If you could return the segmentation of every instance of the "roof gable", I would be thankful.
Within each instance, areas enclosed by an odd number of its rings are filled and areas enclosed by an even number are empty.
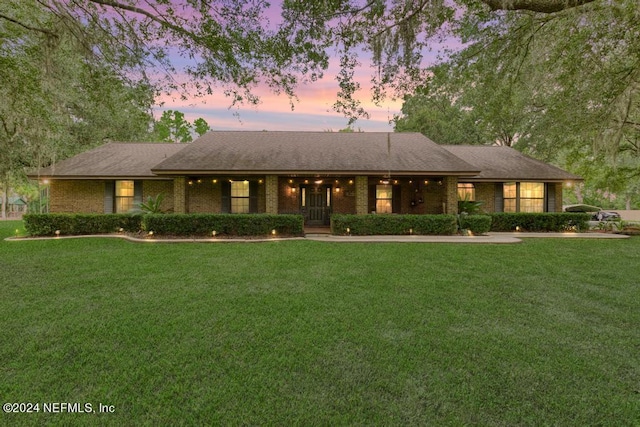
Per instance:
[[[151,168],[163,160],[175,154],[187,146],[183,144],[156,143],[108,143],[57,163],[41,170],[37,173],[28,174],[33,178],[38,177],[45,178],[49,177],[64,178],[112,178],[116,177],[135,178],[156,177],[151,171]]]
[[[473,180],[500,181],[550,181],[582,180],[582,178],[557,167],[530,157],[510,147],[502,146],[443,145],[443,147],[458,157],[473,164],[481,171]]]
[[[473,175],[479,172],[477,168],[455,156],[419,133],[342,133],[320,132],[281,132],[213,131],[201,137],[176,154],[151,169],[158,174],[187,173],[341,173],[389,173],[393,175],[414,173],[468,175]]]

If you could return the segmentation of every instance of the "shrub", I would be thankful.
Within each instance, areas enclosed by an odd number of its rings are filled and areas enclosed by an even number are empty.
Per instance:
[[[488,215],[468,215],[460,214],[459,217],[459,223],[460,229],[466,229],[470,230],[474,234],[485,234],[491,230],[492,217]]]
[[[300,215],[241,214],[146,214],[142,220],[142,229],[146,231],[152,231],[157,235],[192,236],[211,236],[214,230],[218,236],[263,236],[271,234],[272,230],[281,235],[302,235],[304,231],[304,218]]]
[[[537,232],[559,232],[572,230],[579,231],[583,231],[588,230],[588,223],[590,215],[586,213],[550,213],[495,213],[491,214],[492,220],[491,227],[491,231],[507,232],[516,230],[518,226],[522,231]]]
[[[53,236],[58,229],[62,235],[102,234],[116,232],[121,228],[125,231],[130,232],[138,232],[141,228],[141,220],[142,216],[138,214],[27,214],[23,218],[26,231],[33,236]]]
[[[349,228],[349,233],[353,235],[405,235],[410,233],[420,235],[452,235],[456,233],[457,227],[456,217],[453,215],[404,215],[382,214],[350,215],[352,214],[335,214],[331,216],[331,226],[332,234],[346,234],[346,229]]]

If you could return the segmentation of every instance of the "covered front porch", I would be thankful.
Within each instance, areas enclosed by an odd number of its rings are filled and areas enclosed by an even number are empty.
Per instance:
[[[425,175],[399,176],[369,175],[221,175],[177,176],[173,178],[174,213],[243,213],[302,214],[305,218],[305,225],[311,227],[328,226],[332,213],[357,214],[432,214],[457,214],[457,176]]]

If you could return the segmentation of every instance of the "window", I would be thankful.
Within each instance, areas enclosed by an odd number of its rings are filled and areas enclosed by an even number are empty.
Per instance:
[[[249,181],[231,181],[231,213],[250,213],[249,185]]]
[[[475,188],[474,184],[470,183],[458,183],[457,189],[458,193],[458,199],[464,201],[476,201]]]
[[[130,180],[115,181],[115,213],[125,213],[131,210],[134,206],[134,181]]]
[[[517,212],[517,183],[513,182],[504,183],[503,187],[504,207],[504,212]]]
[[[393,192],[392,189],[392,185],[388,184],[382,185],[376,185],[376,212],[380,214],[393,212],[393,200],[392,196]]]
[[[520,184],[520,212],[544,212],[544,183],[534,182],[524,182]]]
[[[504,212],[544,212],[544,183],[538,182],[523,182],[521,183],[511,182],[503,184]]]

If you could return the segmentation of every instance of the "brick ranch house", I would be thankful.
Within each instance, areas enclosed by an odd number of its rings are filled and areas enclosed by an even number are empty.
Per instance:
[[[562,184],[582,178],[553,166],[526,156],[511,148],[490,146],[440,146],[418,133],[361,133],[213,131],[188,144],[144,143],[110,143],[69,158],[29,176],[49,185],[49,211],[53,213],[109,213],[128,212],[149,196],[164,195],[162,209],[177,213],[302,213],[307,225],[328,225],[331,213],[366,214],[371,213],[424,214],[457,213],[459,198],[481,201],[486,212],[552,212],[562,210]]]

